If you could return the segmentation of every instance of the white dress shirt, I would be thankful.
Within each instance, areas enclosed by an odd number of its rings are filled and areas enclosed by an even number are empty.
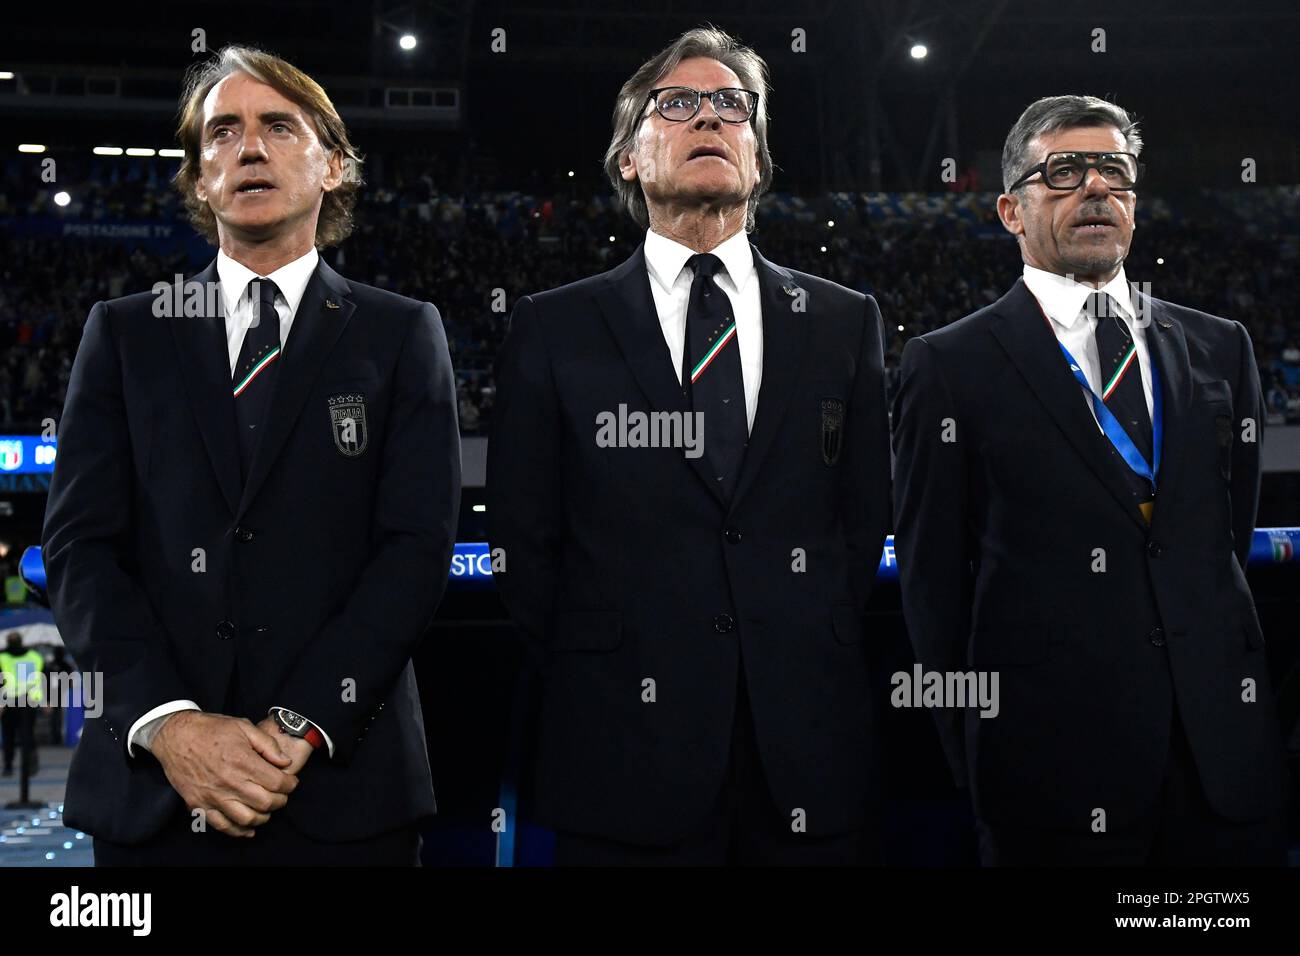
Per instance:
[[[217,254],[217,269],[225,316],[225,329],[232,377],[245,335],[256,313],[257,299],[249,288],[249,283],[261,276],[221,252]],[[280,342],[287,343],[295,314],[320,257],[314,246],[307,254],[281,267],[265,277],[274,282],[278,289],[275,304],[280,323]]]
[[[722,268],[715,273],[714,280],[732,302],[737,326],[736,334],[739,348],[748,427],[752,431],[761,383],[763,358],[762,306],[760,289],[748,235],[742,230],[711,251],[722,261]],[[648,230],[645,238],[644,251],[651,288],[662,331],[671,356],[675,374],[680,384],[685,346],[686,320],[693,275],[686,267],[687,260],[697,253],[686,246]]]
[[[1114,278],[1100,289],[1030,266],[1024,265],[1024,282],[1051,321],[1050,325],[1058,340],[1077,361],[1094,393],[1100,395],[1105,384],[1102,380],[1095,338],[1097,318],[1087,313],[1084,306],[1089,296],[1096,292],[1106,293],[1114,300],[1134,340],[1148,414],[1153,417],[1152,372],[1145,327],[1150,321],[1136,321],[1137,313],[1123,267]],[[1081,392],[1094,419],[1096,415],[1091,396],[1081,387]]]
[[[255,315],[257,302],[249,287],[250,281],[262,277],[220,251],[217,256],[217,270],[224,311],[225,330],[230,368],[233,376],[244,337]],[[287,343],[294,316],[320,258],[314,246],[307,254],[281,267],[265,277],[273,281],[278,289],[275,305],[280,324],[280,341]],[[198,704],[189,700],[173,700],[150,710],[133,724],[128,734],[127,753],[133,757],[135,744],[149,750],[154,737],[168,716],[182,710],[201,710]],[[323,736],[331,756],[334,750],[331,739],[320,726],[313,723]]]

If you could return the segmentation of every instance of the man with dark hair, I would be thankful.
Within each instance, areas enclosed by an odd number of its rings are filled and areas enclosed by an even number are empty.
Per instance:
[[[764,61],[718,29],[688,31],[637,71],[619,93],[606,169],[629,212],[648,232],[630,259],[608,273],[518,301],[499,361],[497,398],[488,464],[488,516],[493,546],[504,548],[506,571],[498,575],[502,596],[544,673],[536,770],[536,817],[557,830],[557,863],[855,863],[875,858],[876,761],[864,615],[887,528],[889,464],[880,314],[872,297],[769,263],[747,239],[758,196],[770,180]]]
[[[217,259],[188,283],[96,304],[89,315],[69,384],[43,536],[50,602],[61,634],[83,670],[104,673],[104,713],[85,729],[70,768],[65,819],[95,836],[96,864],[414,864],[418,859],[418,820],[435,811],[420,706],[410,659],[440,600],[450,562],[459,502],[459,445],[451,364],[439,314],[433,306],[343,279],[316,251],[347,236],[354,185],[358,158],[327,95],[309,76],[270,54],[236,46],[195,70],[185,96],[178,133],[186,154],[177,180],[198,226],[219,244]]]
[[[1260,482],[1261,392],[1249,337],[1241,324],[1160,300],[1129,285],[1124,269],[1133,231],[1142,142],[1135,122],[1121,107],[1093,97],[1057,96],[1033,102],[1006,137],[999,217],[1019,243],[1024,275],[999,301],[945,328],[911,340],[905,348],[894,414],[896,540],[907,629],[925,672],[997,671],[1001,698],[994,718],[954,709],[941,712],[940,734],[959,786],[971,788],[985,863],[1209,864],[1283,862],[1282,753],[1259,624],[1243,571],[1251,544]]]

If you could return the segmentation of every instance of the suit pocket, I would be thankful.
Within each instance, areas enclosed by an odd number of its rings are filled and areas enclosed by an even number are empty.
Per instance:
[[[328,382],[327,389],[334,390],[345,390],[349,388],[360,388],[373,387],[379,383],[379,373],[376,363],[372,360],[351,359],[328,367],[322,377],[322,381]]]
[[[861,643],[865,637],[863,621],[856,608],[851,605],[837,605],[832,608],[832,619],[834,635],[836,642],[843,645],[852,645]]]
[[[1232,403],[1232,394],[1229,384],[1225,379],[1212,381],[1195,383],[1193,389],[1193,403],[1205,403],[1214,404],[1221,403],[1231,409]]]
[[[621,645],[623,638],[620,613],[613,611],[559,611],[555,617],[552,648],[557,651],[607,651],[615,649]]]

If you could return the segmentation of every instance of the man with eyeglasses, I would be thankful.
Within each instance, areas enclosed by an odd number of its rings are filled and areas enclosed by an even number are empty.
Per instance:
[[[951,710],[940,714],[941,737],[959,785],[971,789],[985,864],[1275,864],[1283,862],[1282,754],[1259,623],[1243,571],[1251,544],[1260,480],[1261,390],[1249,336],[1241,324],[1161,300],[1130,286],[1123,266],[1132,238],[1142,143],[1136,122],[1121,107],[1091,96],[1058,96],[1038,100],[1025,111],[1006,138],[999,216],[1020,247],[1024,275],[1005,296],[984,310],[907,343],[894,413],[896,546],[908,632],[924,671],[994,671],[1000,675],[997,716]]]
[[[533,816],[557,830],[555,858],[559,864],[853,864],[876,859],[877,773],[864,613],[888,525],[889,456],[880,313],[872,297],[768,262],[748,240],[759,196],[772,179],[767,133],[765,63],[720,30],[692,29],[639,69],[620,91],[605,169],[646,238],[625,263],[608,273],[518,301],[499,361],[498,394],[488,460],[488,514],[492,544],[506,551],[500,591],[543,673]]]

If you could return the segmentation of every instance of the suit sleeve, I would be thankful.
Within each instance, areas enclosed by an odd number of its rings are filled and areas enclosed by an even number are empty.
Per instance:
[[[918,336],[906,344],[901,363],[901,379],[893,410],[895,530],[895,552],[899,563],[903,610],[909,637],[917,659],[925,671],[965,671],[973,589],[971,556],[968,541],[968,484],[966,444],[971,441],[930,344]],[[968,787],[962,711],[953,707],[935,710],[940,738],[958,787]]]
[[[846,419],[850,433],[846,438],[843,502],[850,567],[849,588],[859,612],[864,613],[875,581],[890,520],[890,449],[888,414],[884,384],[883,349],[883,329],[880,311],[874,298],[867,296],[863,334],[854,386]]]
[[[499,591],[524,643],[539,664],[545,655],[561,548],[561,433],[559,401],[541,328],[532,299],[526,296],[517,303],[497,362],[497,392],[487,464],[488,519],[492,547],[504,549],[506,571],[496,577]]]
[[[1233,407],[1238,410],[1237,420],[1233,424],[1234,434],[1231,475],[1232,528],[1235,552],[1242,568],[1245,569],[1253,537],[1261,486],[1261,452],[1265,414],[1262,388],[1250,337],[1243,325],[1234,322],[1239,340],[1239,367],[1237,372]],[[1247,419],[1253,420],[1254,442],[1242,441]]]
[[[136,579],[132,557],[136,487],[118,347],[112,332],[109,305],[100,301],[90,311],[72,370],[58,433],[58,455],[49,493],[42,534],[42,554],[47,576],[47,593],[61,638],[82,670],[103,673],[104,719],[125,750],[129,727],[150,710],[171,700],[191,699],[196,695],[177,672],[167,637]]]
[[[460,445],[454,377],[443,326],[437,309],[426,303],[412,320],[397,365],[392,403],[383,439],[369,558],[342,610],[327,622],[273,697],[278,704],[306,717],[327,731],[335,746],[333,760],[346,764],[353,755],[360,732],[377,711],[424,636],[446,587],[459,513],[460,485]],[[355,686],[355,698],[345,699],[344,687]]]

